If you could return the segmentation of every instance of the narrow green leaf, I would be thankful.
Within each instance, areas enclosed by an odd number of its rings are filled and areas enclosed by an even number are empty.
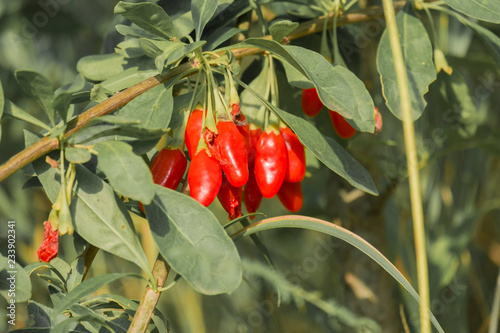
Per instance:
[[[56,305],[52,314],[51,313],[51,318],[54,318],[55,315],[62,313],[65,309],[69,308],[74,304],[81,300],[83,297],[87,296],[96,291],[103,286],[108,284],[118,279],[126,276],[130,276],[135,275],[128,273],[112,273],[110,274],[100,275],[92,278],[83,282],[72,290],[66,296],[60,303]]]
[[[260,48],[269,51],[284,61],[286,61],[311,81],[317,89],[319,97],[326,107],[337,112],[346,118],[350,124],[359,130],[373,133],[375,124],[373,114],[374,106],[371,98],[362,81],[347,69],[341,66],[334,66],[327,61],[323,56],[318,53],[298,46],[284,45],[272,40],[250,38],[241,43],[231,46],[231,48],[235,48],[247,46]]]
[[[412,6],[409,2],[396,16],[397,24],[401,43],[402,51],[405,62],[410,89],[410,95],[412,110],[412,119],[415,120],[419,118],[423,112],[427,104],[423,96],[428,92],[428,87],[436,78],[436,71],[433,62],[433,55],[432,46],[426,30],[421,21],[415,15],[411,7]],[[383,33],[377,52],[377,67],[381,77],[384,98],[389,109],[397,118],[402,119],[399,91],[389,37],[387,29]]]
[[[115,255],[130,261],[141,267],[151,278],[151,273],[147,259],[135,232],[132,220],[124,205],[108,184],[82,166],[78,164],[76,166],[76,197],[72,198],[70,209],[76,230],[81,237],[91,244]]]
[[[115,52],[119,54],[125,58],[134,58],[144,56],[145,54],[144,50],[141,47],[139,43],[139,39],[135,38],[131,38],[124,41],[118,44],[115,48]]]
[[[85,266],[85,261],[82,257],[78,256],[72,263],[71,266],[71,270],[68,276],[67,281],[67,291],[71,291],[82,282],[83,275]]]
[[[119,24],[114,27],[117,31],[117,32],[124,36],[126,36],[138,38],[143,38],[158,39],[158,36],[143,29],[135,24],[127,25],[125,25]]]
[[[314,126],[302,118],[295,116],[276,107],[270,103],[238,79],[240,84],[251,92],[264,104],[281,118],[298,136],[302,144],[306,147],[321,161],[329,168],[340,176],[348,181],[353,186],[361,190],[374,195],[379,195],[376,187],[369,173],[346,151],[337,142],[331,138],[323,136]]]
[[[82,76],[78,75],[73,82],[61,87],[55,91],[54,97],[52,101],[51,106],[54,110],[58,112],[65,121],[68,121],[72,114],[68,113],[68,109],[72,100],[73,94],[81,90],[85,87],[85,82]]]
[[[172,113],[173,107],[173,103],[172,90],[173,86],[172,82],[168,82],[168,83],[157,86],[139,96],[128,103],[119,111],[118,116],[123,119],[127,119],[131,121],[139,121],[138,127],[149,129],[165,129],[168,127]]]
[[[217,8],[218,0],[191,0],[191,8],[192,18],[194,25],[196,33],[196,41],[199,41],[206,25],[211,18],[214,14]]]
[[[69,161],[73,163],[84,163],[88,162],[91,158],[91,154],[88,149],[80,148],[67,147],[66,149],[65,147],[65,158]]]
[[[15,72],[15,77],[20,86],[32,97],[36,99],[39,104],[47,115],[51,122],[54,123],[54,111],[51,105],[52,98],[54,93],[53,89],[52,84],[48,79],[39,73],[29,70],[19,70]]]
[[[181,47],[170,49],[165,49],[162,54],[155,58],[155,62],[156,66],[159,71],[168,66],[179,61],[188,54],[205,45],[206,41],[198,41],[190,44],[186,44]]]
[[[11,257],[5,257],[0,253],[0,295],[5,298],[9,306],[11,299],[18,303],[27,301],[31,298],[32,292],[31,280],[26,272],[15,260],[15,254]],[[11,249],[7,247],[7,240],[4,244],[6,251],[11,250]],[[6,255],[13,255],[7,252]],[[10,236],[10,233],[6,234]]]
[[[497,0],[469,0],[465,1],[461,0],[444,0],[444,2],[454,9],[466,15],[473,17],[477,19],[494,23],[500,23],[500,2]]]
[[[208,35],[206,41],[206,45],[204,46],[204,50],[211,51],[238,33],[242,32],[247,30],[233,27],[223,26]]]
[[[144,2],[142,3],[126,3],[121,1],[115,6],[114,13],[116,14],[120,14],[127,18],[138,26],[149,32],[164,38],[167,39],[175,38],[179,39],[178,34],[169,15],[159,6],[153,3]]]
[[[160,73],[158,71],[151,63],[145,66],[128,68],[118,74],[108,78],[99,84],[106,90],[114,93],[130,87],[154,76]],[[140,58],[133,58],[136,59],[150,59],[146,57],[142,57]]]
[[[143,202],[143,204],[149,204],[154,196],[153,180],[149,168],[143,159],[139,156],[133,153],[132,148],[129,144],[119,141],[106,141],[97,144],[96,149],[98,153],[98,160],[99,166],[106,176],[109,182],[118,192],[124,196]]]
[[[4,108],[4,114],[30,123],[40,127],[49,131],[51,131],[51,128],[43,122],[29,114],[29,113],[23,110],[7,99]]]
[[[146,213],[154,239],[161,253],[174,270],[183,276],[195,290],[207,295],[230,293],[236,289],[241,281],[242,272],[240,258],[235,246],[211,211],[201,205],[193,199],[185,195],[155,184],[156,193],[155,197],[150,205],[145,206]]]
[[[165,49],[169,54],[173,50],[177,48],[181,47],[186,44],[176,41],[158,40],[145,38],[141,38],[137,41],[140,47],[149,58],[154,58],[160,55]]]
[[[251,235],[261,231],[270,230],[280,228],[298,228],[316,231],[326,234],[345,241],[366,254],[385,270],[418,302],[420,302],[420,298],[418,294],[412,286],[392,263],[381,253],[364,239],[350,231],[332,223],[318,219],[304,216],[290,215],[292,216],[283,216],[266,219],[255,223],[241,230],[231,237],[236,240],[242,237]],[[434,315],[429,311],[432,323],[439,332],[444,332]]]
[[[309,79],[287,62],[283,62],[283,67],[284,67],[288,82],[293,86],[297,87],[301,89],[305,89],[314,88],[314,86]]]
[[[102,81],[108,78],[118,74],[124,70],[123,66],[127,63],[123,56],[116,53],[109,53],[111,54],[93,55],[84,57],[79,60],[77,64],[77,70],[82,76],[91,81]]]
[[[296,29],[299,25],[299,23],[298,22],[294,22],[287,20],[283,20],[275,23],[269,27],[269,31],[271,34],[274,41],[280,42],[290,33]]]

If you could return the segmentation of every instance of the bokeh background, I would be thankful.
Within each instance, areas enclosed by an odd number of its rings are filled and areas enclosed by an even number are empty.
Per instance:
[[[437,37],[453,70],[463,76],[465,84],[453,86],[442,71],[427,95],[428,108],[416,123],[427,233],[431,290],[431,307],[446,332],[487,332],[500,261],[500,133],[499,129],[500,82],[499,71],[483,43],[457,22],[436,14],[433,18],[438,29]],[[383,116],[385,128],[377,137],[364,133],[347,142],[336,137],[325,110],[312,121],[324,133],[336,138],[369,170],[380,192],[380,196],[373,197],[354,189],[312,157],[308,155],[308,173],[304,183],[305,204],[299,214],[317,217],[345,227],[362,236],[387,256],[416,287],[416,269],[401,123],[385,108],[375,61],[378,40],[383,28],[383,21],[346,26],[339,29],[340,47],[348,65],[365,83]],[[111,52],[118,41],[113,26],[122,20],[113,15],[114,1],[86,0],[18,1],[0,0],[0,77],[6,98],[38,117],[44,117],[36,102],[28,97],[15,81],[14,72],[19,69],[33,69],[48,77],[55,87],[71,82],[77,74],[76,63],[82,56]],[[417,331],[418,307],[373,260],[348,245],[317,233],[297,230],[280,230],[259,235],[277,267],[289,280],[325,299],[334,299],[339,309],[349,309],[357,318],[368,317],[378,322],[384,332]],[[345,323],[349,316],[340,310],[336,317],[330,317],[313,305],[299,302],[278,305],[272,284],[249,275],[233,295],[203,296],[196,293],[182,280],[162,295],[158,306],[175,332],[350,332],[354,329]],[[36,251],[43,237],[43,224],[50,210],[50,203],[42,189],[22,189],[29,177],[21,170],[0,184],[0,251],[5,252],[7,220],[16,220],[17,260],[22,266],[37,261]],[[25,147],[23,129],[38,130],[18,120],[4,117],[1,121],[0,164]],[[100,251],[89,274],[138,271],[135,265]],[[98,291],[121,294],[131,299],[140,299],[145,283],[134,279],[122,279]],[[281,73],[280,106],[293,113],[300,114],[300,90],[289,87]],[[152,264],[157,253],[144,220],[137,218],[135,222],[149,260]],[[32,274],[33,299],[51,307],[46,282]],[[250,239],[243,239],[237,244],[243,258],[264,262],[262,255]],[[70,263],[76,256],[72,240],[65,235],[61,240],[60,258]],[[261,208],[269,217],[286,214],[278,199],[264,200]],[[263,9],[268,18],[285,17],[290,7],[277,3],[265,5]],[[16,329],[31,324],[24,304],[18,304]],[[316,48],[321,40],[318,35],[295,41],[296,45]],[[217,202],[210,206],[224,225],[228,217]],[[256,76],[255,61],[244,75],[246,81]],[[5,318],[5,301],[0,300],[0,317]],[[0,332],[10,329],[2,318]],[[377,4],[377,1],[360,1],[361,6]],[[498,26],[486,25],[498,34]]]

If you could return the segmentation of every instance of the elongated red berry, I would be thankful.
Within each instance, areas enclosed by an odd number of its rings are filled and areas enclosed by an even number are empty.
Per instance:
[[[37,251],[37,254],[39,261],[46,262],[48,263],[58,255],[58,239],[59,233],[58,229],[52,231],[52,226],[50,221],[44,221],[44,238],[41,245]]]
[[[301,182],[293,183],[288,182],[284,181],[277,195],[280,201],[287,210],[294,213],[298,211],[302,208],[303,204],[303,198],[302,187]]]
[[[195,109],[191,114],[188,119],[185,132],[185,140],[186,146],[188,150],[188,153],[191,159],[193,158],[198,146],[201,136],[202,127],[203,123],[203,119],[204,111],[200,109]]]
[[[262,133],[262,129],[252,124],[250,127],[249,134],[249,146],[247,150],[248,161],[249,167],[254,165],[256,153],[256,149],[257,143]]]
[[[253,167],[249,171],[249,178],[247,183],[244,188],[244,201],[246,209],[249,214],[254,213],[257,211],[261,203],[263,197],[261,193],[256,180],[255,173]],[[250,216],[250,219],[253,220],[256,216]]]
[[[286,127],[280,127],[280,133],[284,140],[286,145],[288,158],[287,167],[285,178],[286,181],[294,183],[295,182],[299,182],[303,180],[305,175],[306,169],[305,151],[303,146],[297,136],[290,128]]]
[[[190,189],[190,195],[202,205],[207,206],[211,204],[217,195],[221,186],[222,176],[221,168],[219,162],[213,157],[208,155],[208,149],[201,149],[194,157],[191,162],[188,172],[188,181]]]
[[[256,146],[255,171],[256,180],[263,197],[270,198],[277,194],[286,175],[287,163],[287,153],[285,141],[278,131],[270,128],[261,134]]]
[[[301,102],[302,108],[305,114],[311,117],[315,117],[322,110],[323,104],[320,99],[317,92],[316,88],[310,88],[308,89],[302,89],[302,95]]]
[[[224,175],[222,177],[222,182],[217,196],[220,202],[224,209],[228,212],[230,221],[236,218],[241,217],[241,210],[242,198],[243,194],[242,187],[236,187],[232,186]]]
[[[178,149],[171,149],[165,148],[158,152],[155,156],[151,164],[150,168],[153,178],[154,183],[172,189],[176,189],[181,181],[187,166],[187,161],[184,152]]]
[[[332,124],[336,132],[341,138],[346,139],[352,138],[356,133],[358,131],[350,125],[341,115],[334,111],[330,110],[329,109],[329,113]]]
[[[237,126],[231,121],[218,121],[217,126],[218,134],[215,139],[215,146],[220,158],[220,165],[229,182],[235,187],[240,187],[246,184],[248,177],[248,163],[245,144],[244,140],[237,128]]]

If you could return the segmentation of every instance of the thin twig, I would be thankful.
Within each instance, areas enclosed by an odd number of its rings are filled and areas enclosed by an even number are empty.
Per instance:
[[[88,110],[77,117],[70,122],[64,137],[66,138],[80,130],[93,119],[110,113],[123,106],[141,94],[196,66],[194,62],[189,62],[175,68],[164,74],[153,77],[120,92]],[[34,144],[14,156],[0,167],[0,183],[4,180],[18,170],[37,159],[54,150],[59,148],[59,141],[55,138],[44,137]],[[382,8],[375,6],[360,11],[347,14],[340,17],[337,22],[338,26],[369,21],[383,17],[383,12]],[[305,22],[299,25],[286,39],[293,40],[319,32],[323,29],[323,24],[326,17],[320,17],[320,18]],[[257,54],[263,51],[256,48],[243,48],[232,50],[236,58],[240,58],[251,55]],[[399,10],[407,1],[398,1],[394,4]],[[271,39],[270,35],[262,37],[266,39]],[[327,27],[331,28],[332,22]]]
[[[500,268],[499,270],[497,280],[494,297],[493,304],[490,317],[488,333],[493,333],[497,332],[499,315],[500,315]]]
[[[405,146],[407,161],[407,168],[409,176],[410,194],[414,232],[418,281],[418,289],[420,297],[419,309],[420,313],[420,328],[423,333],[431,333],[431,324],[429,314],[430,305],[428,271],[423,211],[420,184],[417,153],[416,148],[414,127],[411,112],[411,102],[410,98],[407,74],[400,42],[394,7],[392,0],[383,0],[383,4],[385,16],[392,52],[401,101]]]

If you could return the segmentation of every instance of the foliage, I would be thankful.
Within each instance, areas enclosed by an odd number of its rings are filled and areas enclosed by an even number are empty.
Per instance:
[[[0,4],[0,66],[0,121],[2,131],[0,177],[7,177],[5,165],[21,171],[2,181],[0,189],[0,294],[9,302],[9,272],[16,269],[16,329],[87,332],[166,331],[171,327],[181,332],[242,331],[252,332],[306,330],[318,332],[370,331],[374,332],[419,331],[416,257],[411,221],[399,88],[388,33],[373,1],[167,1],[119,2],[114,8],[94,0],[84,4],[51,2],[35,4],[24,1]],[[499,314],[490,310],[498,260],[499,229],[494,222],[498,212],[498,117],[492,106],[498,105],[499,23],[500,9],[494,1],[414,1],[395,4],[399,10],[396,18],[409,86],[417,141],[425,219],[430,288],[430,319],[436,331],[465,332],[478,330],[490,318],[491,331]],[[307,174],[300,188],[301,215],[286,216],[277,198],[265,199],[257,214],[238,215],[230,222],[217,199],[207,208],[190,197],[187,172],[177,190],[155,184],[149,167],[156,153],[165,147],[184,150],[184,131],[192,109],[204,110],[198,150],[219,161],[231,184],[232,177],[207,135],[219,135],[221,121],[234,121],[241,133],[247,121],[267,132],[289,126],[306,150]],[[301,89],[315,88],[323,107],[339,113],[358,134],[346,141],[333,133],[326,110],[311,118],[301,111]],[[60,232],[59,257],[47,263],[37,262],[36,249],[42,242],[43,220]],[[380,109],[385,123],[382,132],[375,137],[374,106]],[[31,159],[22,165],[8,159],[24,148]],[[59,147],[37,149],[52,139]],[[161,279],[161,258],[169,265]],[[15,252],[7,244],[15,233]],[[108,110],[96,117],[88,115],[99,109]],[[234,116],[235,104],[244,116]],[[2,323],[0,331],[15,328]],[[93,37],[77,43],[85,34]]]

